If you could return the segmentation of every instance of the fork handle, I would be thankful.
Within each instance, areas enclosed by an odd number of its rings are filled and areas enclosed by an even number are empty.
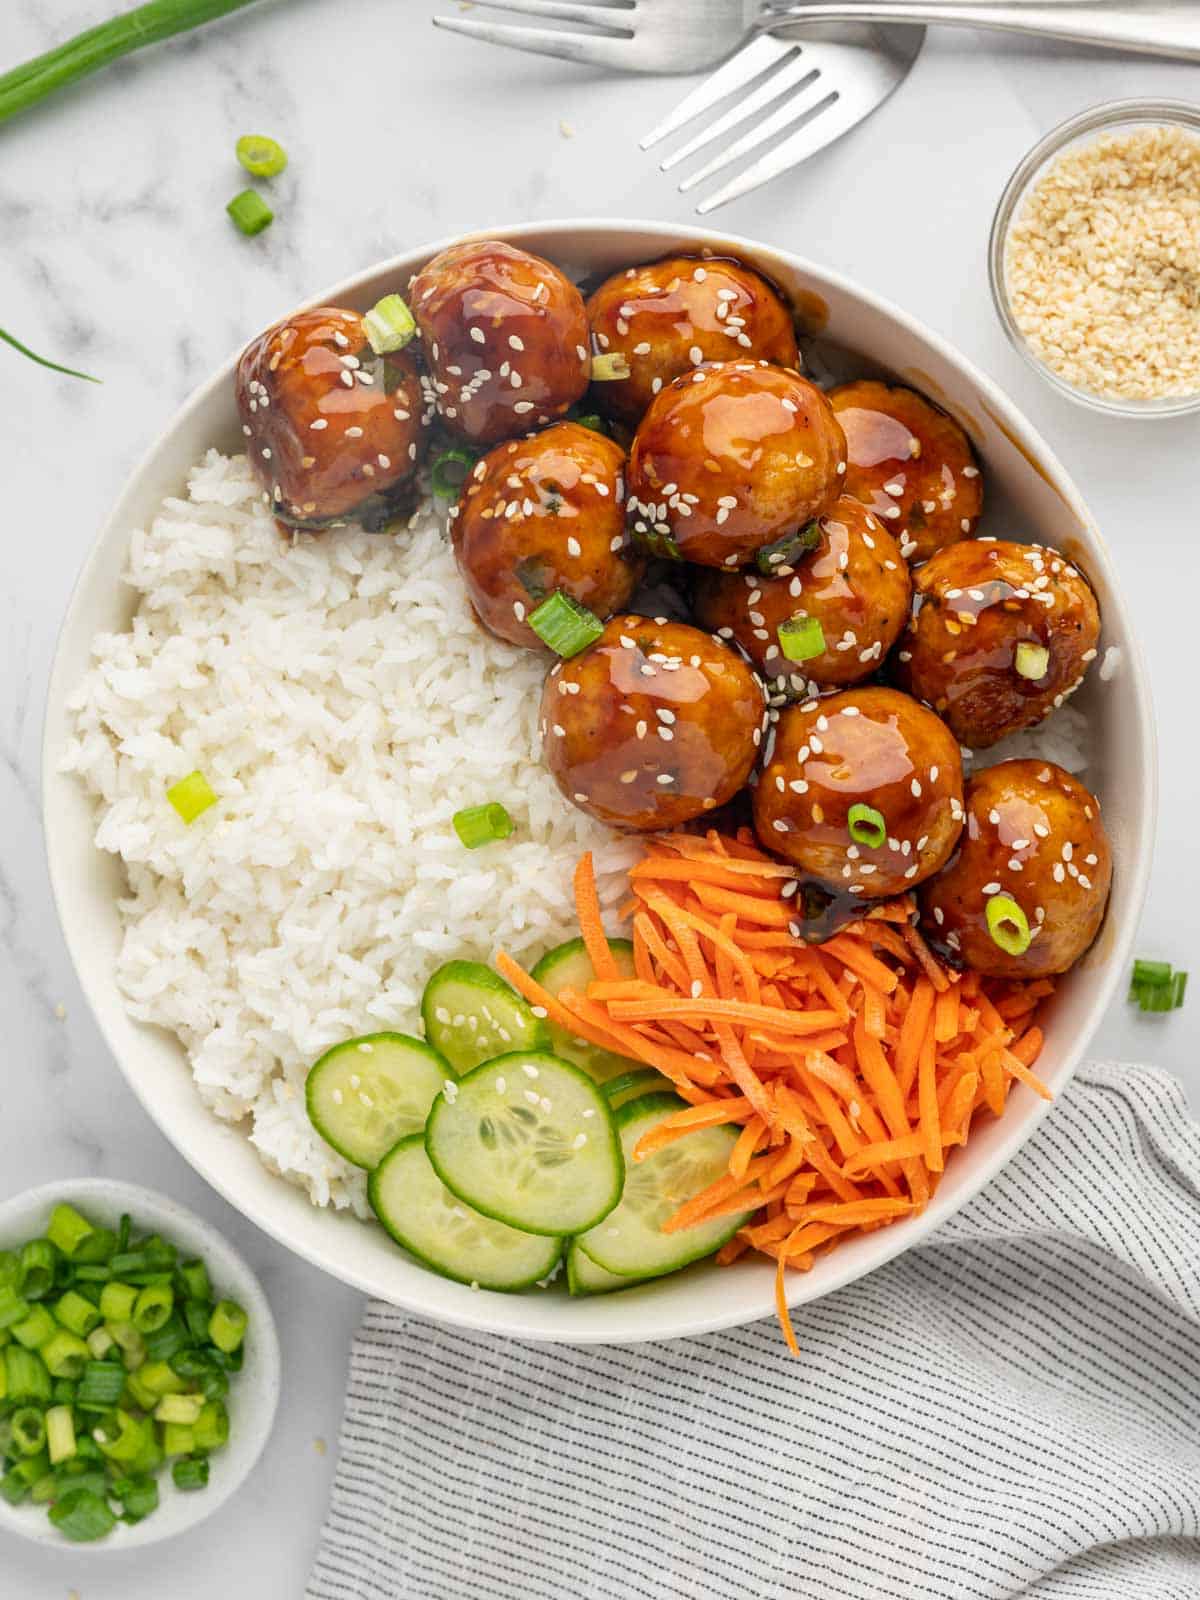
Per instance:
[[[781,17],[797,23],[866,22],[948,25],[1022,33],[1122,51],[1200,62],[1200,10],[1192,0],[801,0],[783,8],[763,11],[756,27],[779,35]]]

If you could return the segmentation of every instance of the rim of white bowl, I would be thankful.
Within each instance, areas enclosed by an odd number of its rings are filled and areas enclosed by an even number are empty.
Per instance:
[[[41,1217],[40,1233],[54,1205],[65,1201],[109,1224],[127,1211],[137,1224],[149,1223],[172,1243],[183,1244],[186,1254],[203,1258],[215,1286],[242,1305],[249,1315],[246,1363],[231,1385],[231,1442],[212,1456],[210,1484],[202,1491],[185,1493],[175,1488],[168,1473],[159,1476],[161,1507],[138,1525],[119,1524],[107,1538],[82,1544],[65,1539],[49,1521],[44,1507],[0,1505],[0,1529],[47,1548],[91,1555],[143,1548],[186,1533],[215,1514],[242,1485],[257,1464],[273,1429],[281,1390],[282,1359],[277,1329],[267,1296],[249,1263],[216,1227],[171,1197],[136,1184],[104,1177],[69,1179],[45,1183],[0,1200],[0,1250],[37,1234],[15,1235],[18,1217]]]
[[[659,253],[692,249],[743,256],[769,274],[772,258],[819,293],[824,286],[859,301],[895,324],[974,384],[1011,440],[1052,485],[1090,536],[1090,570],[1102,572],[1109,593],[1122,590],[1104,539],[1080,492],[1054,452],[1007,394],[963,352],[903,309],[840,272],[779,246],[705,227],[625,218],[581,218],[495,224],[450,234],[371,265],[282,310],[279,315],[323,304],[356,301],[367,281],[388,275],[400,280],[450,245],[493,237],[532,247],[548,234],[654,237]],[[537,1341],[585,1344],[617,1344],[689,1337],[746,1324],[774,1314],[772,1294],[750,1309],[711,1298],[707,1310],[644,1329],[587,1326],[584,1298],[577,1324],[548,1328],[533,1315],[507,1314],[499,1324],[485,1309],[492,1297],[516,1302],[522,1297],[477,1294],[450,1307],[431,1307],[418,1296],[403,1293],[339,1259],[334,1241],[322,1249],[309,1240],[299,1241],[282,1221],[251,1216],[217,1165],[195,1150],[186,1130],[160,1120],[136,1076],[126,1069],[97,999],[99,985],[82,959],[77,935],[64,912],[64,894],[47,826],[44,832],[53,897],[71,960],[96,1022],[135,1097],[178,1151],[232,1206],[279,1243],[345,1284],[409,1311],[472,1330]],[[1063,1088],[1074,1074],[1095,1027],[1113,999],[1129,963],[1152,864],[1158,796],[1157,739],[1145,657],[1131,621],[1124,641],[1138,714],[1137,776],[1143,825],[1124,876],[1129,901],[1125,925],[1116,929],[1092,1006],[1089,1029],[1066,1051],[1057,1076]],[[836,1291],[924,1241],[933,1230],[967,1204],[1033,1134],[1051,1104],[1038,1099],[1022,1118],[1005,1122],[988,1161],[962,1180],[951,1202],[942,1192],[922,1215],[872,1235],[872,1259],[866,1265],[842,1252],[823,1259],[819,1281],[797,1273],[787,1283],[787,1301],[792,1308]],[[50,708],[65,699],[63,641],[125,498],[181,423],[222,385],[231,385],[242,345],[178,409],[129,473],[78,574],[56,643],[43,722],[43,805],[57,775],[58,754],[51,747]]]

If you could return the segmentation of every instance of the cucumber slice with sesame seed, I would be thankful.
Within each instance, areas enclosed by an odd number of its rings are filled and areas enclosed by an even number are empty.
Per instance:
[[[568,1244],[566,1259],[566,1272],[569,1293],[574,1297],[611,1292],[630,1287],[640,1280],[611,1273],[596,1265],[580,1247],[575,1239]]]
[[[626,1165],[626,1178],[621,1202],[609,1215],[575,1241],[594,1264],[608,1273],[629,1279],[645,1279],[670,1273],[716,1251],[753,1216],[753,1209],[672,1233],[662,1232],[662,1225],[684,1204],[723,1175],[741,1128],[725,1125],[693,1131],[637,1162],[632,1154],[639,1141],[668,1115],[683,1108],[685,1103],[673,1094],[653,1094],[621,1106],[615,1115]]]
[[[494,1057],[520,1049],[541,1050],[549,1047],[548,1025],[504,979],[482,963],[457,959],[440,967],[428,981],[422,999],[422,1013],[427,1040],[447,1059],[456,1074],[461,1074]]]
[[[332,1048],[312,1066],[306,1082],[306,1102],[309,1119],[321,1137],[349,1162],[370,1170],[400,1138],[423,1129],[432,1103],[451,1073],[447,1062],[425,1042],[399,1033],[383,1032],[352,1039]]]
[[[545,1052],[519,1051],[488,1061],[455,1082],[448,1083],[435,1101],[426,1128],[426,1146],[432,1165],[445,1185],[473,1208],[512,1227],[534,1233],[558,1236],[575,1234],[593,1226],[619,1202],[625,1167],[613,1119],[597,1086],[578,1067]]]
[[[446,1277],[492,1290],[513,1291],[527,1288],[550,1277],[558,1263],[562,1247],[560,1239],[521,1232],[480,1214],[462,1202],[445,1187],[430,1164],[422,1135],[418,1132],[400,1141],[383,1159],[371,1175],[368,1186],[369,1201],[384,1228],[405,1250]]]
[[[532,971],[531,977],[556,998],[567,988],[583,992],[596,975],[582,938],[574,938],[544,954]],[[557,1055],[581,1067],[598,1082],[602,1083],[637,1066],[631,1059],[577,1038],[554,1023],[550,1023],[550,1049]],[[622,977],[633,977],[635,973],[632,942],[622,939],[609,939],[608,943]]]

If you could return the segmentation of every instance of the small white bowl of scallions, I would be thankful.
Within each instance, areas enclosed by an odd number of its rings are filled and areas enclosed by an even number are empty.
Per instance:
[[[274,1422],[280,1390],[280,1348],[269,1303],[248,1264],[214,1228],[172,1200],[138,1186],[101,1178],[47,1184],[0,1202],[0,1527],[41,1544],[125,1550],[176,1536],[210,1516],[242,1484],[257,1462]]]

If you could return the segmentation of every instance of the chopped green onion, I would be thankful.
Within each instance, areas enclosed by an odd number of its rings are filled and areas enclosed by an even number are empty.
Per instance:
[[[20,1280],[20,1258],[17,1253],[10,1251],[0,1251],[0,1288],[7,1287],[17,1288]]]
[[[185,1425],[168,1423],[163,1425],[162,1434],[162,1447],[166,1457],[191,1455],[195,1448],[193,1428]]]
[[[73,1406],[76,1399],[78,1385],[75,1381],[64,1378],[56,1378],[52,1384],[52,1400],[55,1405],[64,1405]]]
[[[785,658],[791,661],[802,662],[819,656],[826,651],[826,643],[821,622],[817,618],[809,617],[799,618],[793,617],[780,624],[777,632],[780,648]]]
[[[1183,1006],[1187,987],[1188,973],[1184,971],[1175,971],[1172,977],[1172,1009],[1177,1009]]]
[[[1015,652],[1015,667],[1018,674],[1027,679],[1037,681],[1044,677],[1049,667],[1050,655],[1047,647],[1026,641],[1017,644]]]
[[[43,1305],[32,1305],[27,1316],[12,1327],[13,1337],[28,1350],[38,1350],[52,1338],[56,1330],[56,1323]]]
[[[116,1519],[105,1499],[91,1490],[72,1488],[54,1504],[49,1513],[50,1521],[66,1538],[75,1542],[90,1542],[106,1536],[115,1527]]]
[[[572,658],[593,643],[604,633],[604,624],[589,610],[560,590],[556,591],[529,616],[529,626],[548,647],[564,659]]]
[[[28,1351],[15,1343],[6,1347],[4,1351],[6,1390],[6,1400],[15,1406],[24,1402],[48,1405],[52,1398],[52,1381],[44,1363],[36,1353]]]
[[[125,1383],[125,1370],[121,1364],[107,1361],[101,1362],[89,1361],[84,1369],[77,1394],[77,1404],[80,1409],[89,1410],[108,1411],[115,1407],[121,1396]]]
[[[93,1436],[103,1455],[111,1461],[127,1464],[137,1459],[145,1445],[147,1438],[152,1437],[152,1426],[150,1422],[133,1416],[124,1410],[118,1409],[111,1418],[106,1417],[103,1423],[93,1431]]]
[[[235,151],[238,162],[252,176],[263,178],[275,177],[286,168],[288,161],[286,150],[270,136],[244,135],[237,140]]]
[[[157,1485],[151,1477],[140,1476],[117,1480],[112,1487],[114,1495],[120,1500],[124,1508],[124,1520],[131,1524],[139,1522],[158,1508],[159,1496]]]
[[[58,1322],[80,1337],[85,1338],[102,1320],[98,1308],[89,1300],[72,1288],[58,1300],[54,1310]]]
[[[652,531],[641,533],[634,533],[634,540],[638,545],[652,555],[676,562],[682,562],[684,558],[677,540],[670,534]]]
[[[190,1336],[197,1342],[207,1342],[207,1329],[212,1310],[211,1304],[207,1301],[187,1300],[183,1307],[183,1318]]]
[[[33,1406],[23,1406],[14,1411],[10,1419],[13,1441],[16,1447],[23,1455],[31,1456],[41,1453],[46,1443],[46,1426],[43,1412]]]
[[[126,1323],[132,1320],[134,1307],[138,1298],[138,1291],[135,1287],[119,1281],[111,1281],[106,1283],[101,1293],[99,1308],[105,1323]]]
[[[15,1471],[9,1471],[0,1481],[0,1498],[4,1499],[7,1504],[14,1507],[21,1504],[29,1495],[30,1489],[18,1476]]]
[[[21,1275],[19,1285],[21,1294],[28,1300],[40,1300],[53,1289],[56,1268],[59,1257],[54,1245],[46,1237],[29,1241],[23,1247],[20,1254]]]
[[[1138,984],[1147,984],[1156,985],[1170,983],[1172,976],[1171,963],[1138,959],[1134,961],[1133,974],[1133,983]]]
[[[207,1486],[209,1479],[209,1462],[203,1455],[186,1457],[175,1462],[172,1469],[173,1480],[177,1488],[186,1491],[201,1489]]]
[[[68,1258],[73,1258],[78,1247],[94,1230],[92,1224],[70,1205],[60,1204],[54,1207],[46,1233],[50,1242]]]
[[[84,372],[61,365],[37,354],[4,329],[0,327],[0,339],[34,362],[50,370],[97,384],[103,381]]]
[[[452,824],[462,844],[469,849],[474,849],[493,842],[498,842],[510,837],[514,829],[512,818],[504,806],[497,801],[485,804],[461,809],[452,817]]]
[[[204,1409],[204,1401],[202,1395],[192,1394],[171,1394],[163,1397],[154,1410],[155,1420],[167,1423],[176,1423],[191,1427],[197,1422]]]
[[[140,1368],[146,1360],[146,1344],[140,1332],[130,1323],[117,1323],[109,1326],[108,1330],[115,1345],[119,1346],[127,1370],[135,1370]]]
[[[593,356],[591,366],[591,379],[595,382],[618,381],[630,378],[631,370],[627,357],[620,351]]]
[[[132,1321],[138,1331],[144,1335],[155,1333],[169,1320],[174,1306],[174,1292],[168,1284],[144,1287],[138,1295]]]
[[[228,1441],[230,1430],[229,1416],[225,1406],[218,1399],[209,1401],[203,1409],[194,1426],[193,1432],[197,1449],[209,1452],[222,1448]]]
[[[54,1407],[47,1411],[45,1418],[48,1453],[52,1466],[76,1457],[77,1442],[71,1406],[63,1404]]]
[[[396,352],[406,347],[416,337],[417,327],[412,312],[400,295],[393,293],[380,299],[363,317],[363,326],[372,350],[380,355]]]
[[[609,430],[607,422],[597,413],[587,413],[571,419],[576,425],[609,437]]]
[[[188,1298],[196,1300],[207,1300],[211,1298],[211,1287],[208,1273],[204,1261],[193,1259],[182,1263],[179,1270]]]
[[[241,232],[248,236],[256,236],[274,221],[274,213],[262,198],[252,189],[247,189],[235,196],[226,207],[227,213]]]
[[[434,461],[431,470],[431,487],[436,497],[453,500],[478,458],[473,452],[461,447],[454,447],[444,450]],[[453,468],[462,469],[456,473]]]
[[[0,1286],[0,1330],[8,1329],[20,1322],[29,1314],[30,1306],[12,1285]]]
[[[152,1361],[140,1370],[139,1377],[146,1390],[157,1397],[170,1393],[182,1393],[187,1386],[169,1363],[178,1358],[175,1354],[169,1360]]]
[[[39,1353],[52,1377],[75,1381],[81,1376],[88,1361],[98,1356],[95,1347],[77,1335],[64,1328],[58,1328],[41,1347]],[[96,1329],[89,1337],[89,1341],[104,1329]]]
[[[217,795],[202,772],[197,770],[169,787],[166,792],[166,797],[185,824],[189,825],[217,802]]]
[[[148,1358],[153,1363],[169,1361],[171,1356],[190,1343],[188,1332],[180,1317],[173,1313],[168,1320],[158,1329],[145,1335],[145,1351]]]
[[[1024,912],[1011,896],[1004,894],[995,894],[986,902],[985,915],[990,935],[994,943],[1010,955],[1020,956],[1029,948],[1031,937],[1028,921]]]
[[[78,1245],[71,1259],[78,1264],[109,1263],[113,1257],[117,1247],[117,1236],[108,1228],[98,1228],[93,1230]]]
[[[848,830],[855,842],[870,848],[880,848],[887,840],[886,821],[882,813],[874,808],[862,803],[856,803],[849,808],[848,817]]]
[[[813,520],[801,528],[758,550],[754,559],[759,571],[766,576],[776,576],[783,569],[793,566],[797,558],[814,550],[820,542],[821,531],[819,521]]]

